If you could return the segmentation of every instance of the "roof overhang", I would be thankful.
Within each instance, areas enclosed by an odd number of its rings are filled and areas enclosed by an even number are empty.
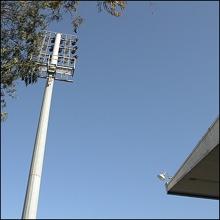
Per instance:
[[[205,198],[215,199],[219,199],[219,118],[217,118],[197,145],[193,151],[188,157],[172,179],[166,184],[166,189],[168,194],[180,195],[187,196]]]

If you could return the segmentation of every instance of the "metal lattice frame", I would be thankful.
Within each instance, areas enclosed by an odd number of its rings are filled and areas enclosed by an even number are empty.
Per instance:
[[[68,81],[72,81],[72,80],[74,73],[76,63],[77,55],[75,55],[75,53],[77,49],[76,43],[78,40],[76,36],[75,35],[65,34],[61,34],[62,36],[60,43],[58,56],[58,60],[54,77],[55,77],[56,80]],[[39,55],[36,58],[36,62],[39,63],[39,77],[45,78],[48,77],[48,68],[50,64],[50,60],[53,52],[53,47],[55,42],[55,38],[57,33],[53,32],[45,31],[45,35],[44,35],[42,44],[41,46]]]

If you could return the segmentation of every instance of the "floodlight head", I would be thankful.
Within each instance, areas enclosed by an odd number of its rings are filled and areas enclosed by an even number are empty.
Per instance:
[[[78,48],[76,45],[72,50],[71,53],[74,54]]]
[[[55,37],[54,37],[52,38],[51,39],[51,43],[55,43]]]

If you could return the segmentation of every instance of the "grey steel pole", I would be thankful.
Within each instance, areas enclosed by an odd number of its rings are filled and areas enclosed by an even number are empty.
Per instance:
[[[49,76],[46,83],[43,100],[41,110],[38,126],[33,153],[32,158],[31,166],[30,168],[28,181],[25,198],[22,215],[22,219],[36,219],[37,213],[38,202],[40,187],[41,178],[45,148],[46,138],[49,118],[49,114],[50,110],[52,94],[54,82],[54,77],[50,75]],[[56,36],[51,63],[52,65],[57,65],[58,55],[59,46],[61,38],[61,34],[58,33]]]

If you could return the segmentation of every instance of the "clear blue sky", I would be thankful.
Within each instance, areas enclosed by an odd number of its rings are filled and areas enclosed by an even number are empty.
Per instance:
[[[38,218],[197,218],[219,218],[219,201],[213,200],[167,195],[165,190],[164,183],[159,181],[156,176],[162,170],[166,170],[170,175],[174,175],[219,113],[219,15],[218,2],[154,2],[152,7],[146,2],[128,2],[127,9],[122,17],[116,18],[104,13],[97,13],[96,2],[81,2],[80,13],[86,19],[78,34],[79,40],[78,60],[73,84],[56,81],[54,89],[47,140],[38,212]],[[45,82],[42,78],[35,86],[25,87],[22,82],[17,82],[18,90],[16,99],[8,101],[9,120],[2,124],[1,133],[2,140],[1,155],[1,203],[2,219],[21,217],[29,169]],[[69,16],[60,23],[51,25],[48,30],[72,34]]]

